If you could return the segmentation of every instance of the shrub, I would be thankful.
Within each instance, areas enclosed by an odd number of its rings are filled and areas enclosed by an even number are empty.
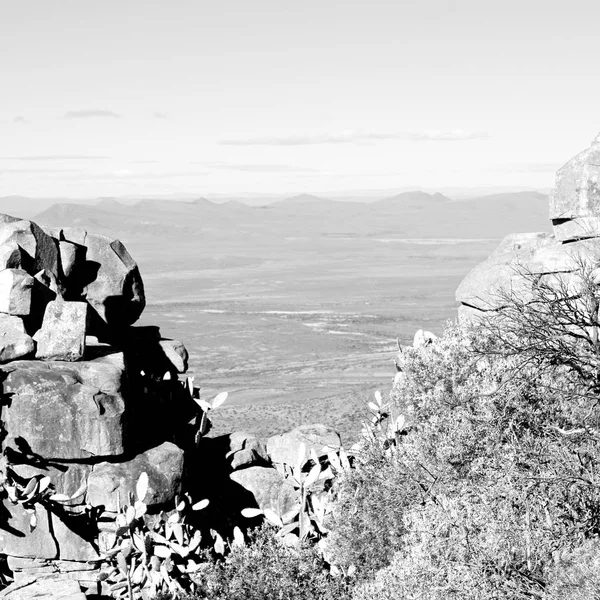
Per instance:
[[[276,536],[273,528],[265,527],[253,533],[247,545],[233,548],[227,558],[219,562],[207,562],[197,578],[199,589],[193,599],[208,598],[216,600],[348,600],[351,581],[343,577],[334,578],[328,571],[323,560],[313,547],[304,546],[297,550],[285,547]]]
[[[390,396],[392,413],[406,413],[408,430],[394,450],[372,441],[355,472],[340,482],[328,550],[333,560],[345,564],[355,561],[361,578],[372,576],[355,591],[355,599],[480,598],[567,598],[571,579],[580,594],[598,582],[588,575],[596,563],[582,549],[600,533],[600,488],[595,481],[600,461],[597,401],[593,395],[576,392],[589,383],[589,372],[582,383],[570,365],[529,362],[525,356],[504,351],[504,342],[489,331],[449,326],[444,336],[429,346],[404,351],[399,359],[402,371]],[[564,563],[561,571],[556,571],[556,557],[567,552],[589,557],[577,569],[574,561]],[[373,576],[375,569],[390,563]]]

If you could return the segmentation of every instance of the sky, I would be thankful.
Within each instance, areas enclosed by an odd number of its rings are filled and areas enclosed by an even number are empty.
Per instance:
[[[597,0],[502,0],[209,0],[0,0],[0,196],[90,197],[127,195],[285,193],[405,189],[447,190],[451,188],[492,187],[550,189],[556,169],[589,144],[600,130],[600,71],[598,63],[600,4]]]

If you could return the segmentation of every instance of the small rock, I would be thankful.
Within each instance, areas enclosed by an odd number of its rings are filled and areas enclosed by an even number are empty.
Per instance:
[[[0,312],[13,315],[24,316],[29,315],[31,310],[32,290],[34,283],[33,277],[22,269],[8,269],[0,270]]]
[[[16,243],[7,243],[0,246],[0,269],[19,269],[23,267],[23,258],[24,254],[22,249]]]
[[[413,344],[413,348],[418,348],[430,345],[433,341],[437,339],[437,336],[431,332],[420,329],[416,332],[414,337]]]
[[[0,364],[18,359],[34,353],[35,345],[33,340],[26,332],[23,322],[19,317],[0,313]]]
[[[85,246],[61,239],[59,242],[59,253],[63,277],[69,278],[76,272],[77,266],[80,266],[85,260],[86,250]]]
[[[251,449],[243,449],[234,453],[231,457],[231,466],[233,471],[237,470],[255,465],[263,462],[256,452]]]
[[[51,302],[47,305],[41,329],[33,336],[37,344],[36,358],[45,360],[76,361],[84,357],[85,345],[86,323],[87,306],[84,302],[67,302],[60,300]]]
[[[175,340],[163,339],[158,342],[160,347],[165,356],[177,371],[179,373],[185,373],[188,368],[188,360],[189,356],[187,350],[182,342]]]

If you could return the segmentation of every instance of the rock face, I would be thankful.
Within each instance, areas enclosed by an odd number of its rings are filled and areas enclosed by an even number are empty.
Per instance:
[[[588,148],[567,162],[556,174],[556,184],[550,196],[550,218],[553,224],[556,238],[563,242],[585,238],[596,237],[600,235],[600,133]]]
[[[143,328],[152,335],[139,335],[132,326],[144,309],[144,291],[139,269],[121,242],[76,229],[45,231],[32,222],[0,214],[0,380],[2,387],[2,456],[11,466],[9,476],[25,483],[49,475],[55,493],[73,497],[67,508],[60,504],[36,503],[37,525],[30,531],[31,515],[20,503],[1,500],[0,553],[7,556],[17,582],[24,584],[32,577],[55,577],[80,580],[92,585],[98,578],[98,528],[85,515],[85,505],[113,512],[128,501],[142,472],[149,475],[148,507],[171,502],[182,486],[184,450],[173,441],[190,444],[180,426],[190,418],[181,400],[183,388],[175,377],[165,382],[156,372],[155,357],[159,355],[173,373],[187,371],[187,349],[177,340],[162,340],[158,328]],[[47,597],[42,592],[56,585],[63,597],[81,598],[77,582],[59,583],[44,579],[41,587],[33,584],[11,591],[7,598]],[[167,418],[162,418],[166,404],[168,408]]]
[[[600,265],[600,134],[589,148],[572,159],[557,172],[555,187],[550,196],[550,216],[553,226],[553,235],[543,233],[509,234],[488,259],[474,268],[461,283],[456,292],[456,300],[460,303],[459,319],[471,319],[501,309],[508,296],[515,294],[525,301],[531,292],[530,286],[537,281],[555,282],[568,285],[572,273],[583,263],[594,266]]]

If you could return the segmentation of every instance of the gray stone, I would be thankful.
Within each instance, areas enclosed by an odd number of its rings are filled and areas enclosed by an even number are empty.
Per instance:
[[[36,505],[37,526],[30,532],[30,516],[21,505],[14,505],[5,499],[2,503],[2,509],[5,516],[3,527],[0,531],[0,553],[15,557],[45,559],[58,559],[76,561],[98,560],[99,556],[91,543],[75,532],[76,523],[66,523],[55,514],[40,505]],[[91,536],[94,532],[90,529],[87,533]]]
[[[34,283],[33,277],[21,269],[5,269],[0,272],[0,312],[12,315],[23,316],[29,315],[31,310],[32,296],[32,290]]]
[[[125,402],[121,394],[121,383],[126,374],[110,362],[92,361],[76,363],[28,361],[14,361],[5,366],[4,394],[9,395],[11,402],[3,411],[3,419],[7,432],[5,444],[20,452],[24,444],[29,447],[29,453],[48,459],[66,460],[118,455],[124,452]]]
[[[230,479],[252,494],[258,507],[264,510],[268,508],[281,516],[292,509],[299,500],[299,494],[290,482],[285,480],[283,476],[274,468],[258,466],[252,466],[243,470],[235,471],[230,475]]]
[[[49,303],[46,308],[41,329],[33,337],[37,343],[36,358],[48,360],[71,361],[79,360],[84,357],[85,347],[87,304],[82,302],[67,302],[60,299]]]
[[[231,466],[232,470],[238,470],[244,468],[264,462],[259,456],[253,449],[243,449],[234,453],[231,457]]]
[[[101,235],[76,228],[66,228],[58,230],[48,230],[58,239],[83,246],[86,250],[85,264],[79,270],[82,287],[82,295],[102,321],[112,327],[121,327],[130,325],[138,319],[145,306],[144,286],[137,265],[120,241]]]
[[[173,366],[178,373],[185,373],[188,368],[188,359],[189,357],[188,352],[183,343],[177,340],[163,339],[159,341],[159,345],[166,358]]]
[[[320,457],[331,451],[337,451],[341,446],[341,440],[339,435],[333,428],[320,424],[301,426],[289,432],[268,438],[266,445],[271,462],[292,465],[297,465],[301,444],[304,444],[307,459],[312,448]]]
[[[85,260],[86,252],[86,246],[63,240],[59,242],[59,253],[62,271],[62,275],[68,279],[70,277],[76,272],[78,266],[81,266]]]
[[[92,466],[88,464],[73,462],[62,463],[59,461],[54,461],[50,464],[43,462],[32,461],[32,463],[11,464],[11,469],[20,477],[29,479],[37,475],[44,476],[49,476],[55,488],[57,493],[63,494],[71,496],[76,492],[81,489],[82,485],[87,484],[87,480],[92,470]]]
[[[523,274],[535,260],[536,255],[549,247],[556,247],[558,244],[550,234],[542,233],[529,233],[525,234],[511,234],[505,237],[497,248],[488,259],[471,270],[460,284],[456,292],[456,300],[460,303],[485,311],[496,310],[504,304],[506,293],[515,293],[525,298],[531,292],[529,284]]]
[[[4,363],[22,358],[33,353],[35,349],[35,345],[33,339],[27,334],[22,320],[18,317],[0,313],[0,363]]]
[[[0,593],[0,598],[6,598],[6,600],[86,600],[86,596],[82,591],[78,582],[70,579],[44,579],[38,580],[32,579],[30,582],[24,581],[14,583]]]
[[[562,241],[600,235],[600,135],[595,138],[590,147],[571,159],[557,172],[555,186],[550,195],[550,218],[553,222],[556,238]]]
[[[3,214],[0,220],[0,246],[20,247],[23,252],[21,268],[25,270],[32,275],[41,271],[45,271],[49,277],[55,280],[58,278],[58,253],[57,242],[37,225],[31,221],[18,219]]]
[[[95,465],[88,480],[87,502],[93,506],[104,506],[107,511],[116,512],[118,505],[122,506],[129,503],[129,497],[131,493],[135,494],[137,482],[142,472],[147,472],[149,480],[148,491],[145,501],[149,506],[171,503],[180,491],[184,454],[182,450],[173,443],[165,442],[159,446],[140,454],[133,459],[123,463],[102,463]]]
[[[0,246],[0,269],[19,269],[23,267],[24,254],[23,250],[15,243],[6,243]]]

